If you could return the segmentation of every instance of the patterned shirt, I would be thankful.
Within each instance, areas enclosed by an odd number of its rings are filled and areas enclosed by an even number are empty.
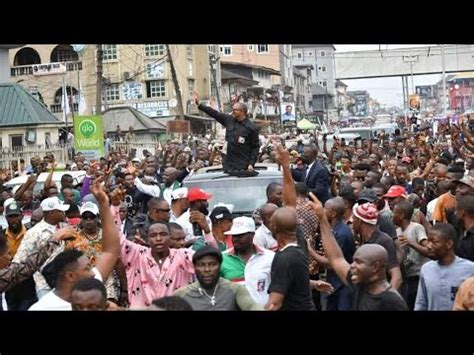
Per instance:
[[[125,236],[121,233],[121,260],[125,267],[128,284],[128,294],[131,308],[148,307],[154,299],[172,295],[174,291],[193,282],[195,274],[192,259],[194,251],[186,248],[176,249],[170,249],[168,257],[164,261],[161,270],[151,253],[151,248],[140,245],[127,240]]]
[[[305,239],[310,241],[311,245],[314,247],[316,244],[316,240],[319,233],[319,221],[308,201],[302,200],[304,201],[299,200],[297,203],[296,210],[297,216],[300,221],[300,225],[304,235]],[[310,274],[313,275],[317,274],[319,271],[319,265],[314,258],[309,257],[309,264]]]
[[[56,226],[50,224],[43,220],[27,231],[14,257],[12,262],[19,263],[24,263],[29,255],[39,251],[39,246],[50,239],[57,229]],[[50,290],[50,287],[41,273],[38,271],[33,275],[36,286],[36,290]],[[49,263],[60,253],[64,250],[64,242],[61,242],[57,248],[42,266],[42,268]]]
[[[21,263],[13,262],[6,268],[0,270],[0,292],[5,292],[10,288],[32,276],[32,275],[48,258],[58,246],[58,242],[54,241],[49,241],[40,245],[37,251],[26,256]]]

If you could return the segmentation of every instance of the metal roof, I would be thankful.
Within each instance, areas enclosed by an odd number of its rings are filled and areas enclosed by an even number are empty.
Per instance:
[[[107,132],[111,132],[116,131],[117,124],[126,132],[131,125],[133,127],[135,132],[143,132],[148,131],[153,133],[159,131],[161,132],[166,130],[166,126],[156,120],[152,119],[146,115],[132,107],[126,106],[121,107],[116,107],[106,110],[102,115],[103,119],[104,129]]]
[[[26,90],[21,85],[14,83],[0,83],[0,127],[25,126],[34,126],[42,124],[53,124],[62,125],[64,123],[51,113],[48,108],[41,103],[36,99]]]

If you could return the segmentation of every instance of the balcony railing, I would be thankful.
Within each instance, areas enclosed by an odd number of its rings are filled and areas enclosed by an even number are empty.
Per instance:
[[[17,66],[11,67],[11,77],[24,76],[33,74],[33,65],[25,65],[23,66]],[[73,71],[82,70],[82,61],[76,61],[72,62],[65,62],[64,64],[66,65],[67,71]],[[48,63],[43,63],[46,64]]]
[[[53,104],[49,106],[52,113],[63,113],[62,104]],[[72,106],[73,112],[78,112],[78,105],[77,103],[73,103]]]

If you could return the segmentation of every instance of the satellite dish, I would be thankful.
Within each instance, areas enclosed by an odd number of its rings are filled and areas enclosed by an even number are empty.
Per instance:
[[[177,106],[177,100],[175,98],[171,98],[173,99],[170,99],[168,103],[169,105],[169,107],[173,108]]]

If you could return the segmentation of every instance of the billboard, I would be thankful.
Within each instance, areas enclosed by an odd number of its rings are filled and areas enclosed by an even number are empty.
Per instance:
[[[174,120],[172,121],[167,121],[166,126],[166,130],[167,134],[170,133],[182,133],[189,134],[190,132],[190,121],[182,120]]]
[[[281,117],[281,121],[282,125],[296,125],[296,124],[295,103],[291,102],[284,102],[286,103],[281,103],[280,107]]]
[[[416,94],[420,96],[421,97],[433,97],[433,87],[431,86],[416,86]]]
[[[87,160],[98,160],[105,155],[104,148],[104,143],[103,124],[101,116],[74,116],[74,146],[76,153],[81,152]]]

